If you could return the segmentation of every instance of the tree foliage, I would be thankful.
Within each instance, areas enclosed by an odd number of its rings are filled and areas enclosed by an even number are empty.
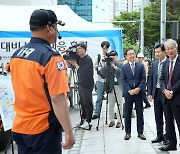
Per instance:
[[[160,26],[161,6],[161,0],[154,0],[156,1],[144,8],[144,47],[145,51],[149,51],[153,49],[155,42],[160,42]],[[134,12],[136,11],[132,12],[121,12],[120,16],[115,16],[113,22],[113,24],[117,26],[117,27],[121,27],[123,32],[123,41],[124,41],[133,45],[139,46],[138,45],[139,40],[140,42],[140,12]],[[166,19],[168,21],[180,21],[180,4],[179,0],[167,0]],[[166,30],[167,38],[171,37],[170,36],[170,23],[167,23]],[[125,21],[137,21],[135,22],[123,22]]]

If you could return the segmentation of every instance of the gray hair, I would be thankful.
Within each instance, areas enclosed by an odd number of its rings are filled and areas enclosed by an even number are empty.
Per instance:
[[[169,43],[170,44],[177,48],[178,48],[178,45],[176,41],[172,39],[169,39],[165,41],[164,43],[165,49]]]

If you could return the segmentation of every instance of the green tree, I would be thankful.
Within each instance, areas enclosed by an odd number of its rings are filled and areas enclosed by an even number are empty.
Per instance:
[[[180,6],[180,1],[178,0],[167,0],[167,11],[172,15],[170,19],[173,20],[175,20],[180,21],[180,10],[179,12]]]
[[[160,42],[160,18],[161,0],[155,0],[155,2],[151,3],[151,4],[144,8],[144,43],[145,55],[150,56],[150,52],[151,54],[155,43],[156,42]],[[138,46],[138,42],[140,41],[140,12],[121,12],[120,16],[115,16],[114,19],[113,24],[117,26],[122,28],[123,34],[123,42],[127,42],[133,45]],[[177,20],[180,21],[180,14],[179,9],[180,11],[180,5],[179,0],[168,0],[167,3],[167,12],[166,10],[167,15],[166,17],[167,21]],[[166,31],[167,37],[168,39],[170,36],[170,22],[169,24],[167,23]],[[137,21],[135,22],[123,22],[125,21]]]

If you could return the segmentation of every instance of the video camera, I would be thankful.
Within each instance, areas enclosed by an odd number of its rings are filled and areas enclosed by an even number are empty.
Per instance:
[[[63,56],[64,59],[67,60],[74,60],[78,61],[80,59],[79,55],[77,55],[76,51],[76,47],[78,46],[75,45],[71,46],[66,50],[61,53],[65,53]]]
[[[111,56],[116,56],[117,54],[117,52],[116,51],[112,51],[108,53],[106,53],[106,57],[103,59],[101,60],[104,62],[112,62],[113,61],[113,57]]]

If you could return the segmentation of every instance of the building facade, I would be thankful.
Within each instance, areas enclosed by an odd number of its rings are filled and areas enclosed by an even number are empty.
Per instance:
[[[96,24],[109,24],[113,18],[115,14],[115,0],[57,0],[57,4],[61,5],[66,4],[78,15],[84,19],[90,22],[92,22]],[[112,27],[112,24],[111,25]]]
[[[142,0],[116,0],[116,14],[117,16],[120,12],[127,11],[131,12],[134,11],[140,11],[141,5]],[[144,6],[147,6],[150,2],[150,0],[143,0],[144,4]]]
[[[69,6],[76,14],[88,21],[92,21],[92,0],[57,0],[57,4],[59,5],[63,5],[65,4]]]

